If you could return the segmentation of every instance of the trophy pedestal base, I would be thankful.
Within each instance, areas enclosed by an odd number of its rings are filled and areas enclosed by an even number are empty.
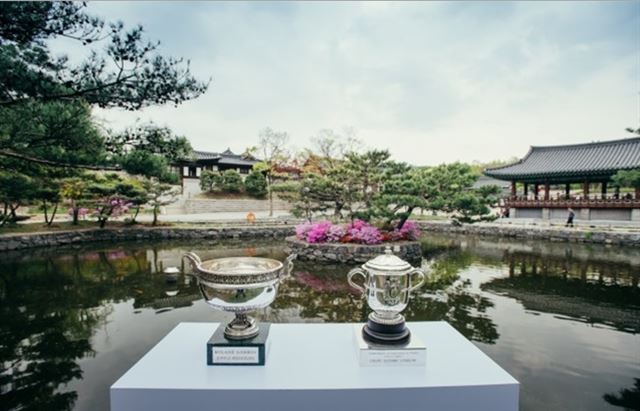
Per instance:
[[[406,325],[403,316],[402,321],[395,324],[382,324],[375,321],[370,315],[368,321],[362,329],[363,336],[366,341],[372,344],[378,344],[402,346],[407,344],[410,340],[410,332]]]
[[[372,343],[365,332],[366,329],[359,325],[354,325],[354,334],[359,365],[363,367],[386,366],[417,366],[421,367],[426,365],[426,347],[418,337],[408,334],[406,341],[402,344],[395,343],[391,344],[380,344]]]
[[[207,343],[207,365],[250,365],[261,366],[265,365],[267,346],[267,338],[269,334],[270,323],[260,323],[259,333],[255,337],[244,340],[233,340],[225,338],[224,333],[225,328],[222,324],[218,327]]]

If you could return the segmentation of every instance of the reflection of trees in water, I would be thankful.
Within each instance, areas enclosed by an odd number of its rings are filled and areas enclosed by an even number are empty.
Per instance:
[[[530,310],[559,314],[591,323],[600,323],[610,325],[622,331],[640,332],[640,289],[638,285],[639,270],[628,264],[578,260],[574,259],[569,255],[562,259],[539,254],[518,252],[514,253],[505,252],[504,261],[509,268],[509,277],[494,279],[482,285],[482,289],[509,296],[520,301],[524,307]]]
[[[135,298],[135,306],[142,306],[165,297],[167,287],[176,288],[178,292],[186,293],[190,286],[178,284],[168,286],[163,276],[152,273],[146,258],[146,250],[127,250],[117,249],[65,255],[18,262],[5,260],[0,271],[0,362],[2,366],[0,373],[0,402],[6,410],[71,410],[78,395],[74,392],[64,390],[64,385],[83,376],[77,360],[93,354],[90,341],[95,329],[106,319],[111,310],[111,303]]]
[[[467,254],[450,253],[442,256],[432,265],[433,275],[437,280],[430,285],[432,289],[443,289],[439,295],[418,292],[413,296],[409,305],[404,314],[409,321],[442,320],[447,321],[469,339],[493,344],[498,338],[496,327],[492,320],[484,314],[492,304],[490,300],[468,290],[471,283],[459,281],[452,285],[458,278],[457,273],[474,260]],[[283,284],[280,288],[278,297],[271,307],[275,311],[285,312],[294,308],[297,315],[305,319],[321,319],[328,322],[364,322],[370,310],[364,299],[348,286],[346,275],[351,267],[343,265],[316,265],[298,262],[295,267],[293,278]],[[279,320],[286,319],[278,316]]]
[[[640,378],[635,378],[634,386],[631,388],[625,388],[614,394],[608,393],[603,395],[604,400],[611,405],[624,408],[625,411],[636,411],[640,410]]]

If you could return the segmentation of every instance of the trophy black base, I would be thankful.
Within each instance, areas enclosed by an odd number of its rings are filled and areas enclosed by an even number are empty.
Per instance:
[[[404,321],[397,324],[383,324],[376,322],[369,318],[362,330],[362,334],[365,341],[376,344],[391,345],[406,345],[410,340],[410,332]]]
[[[260,323],[259,333],[254,337],[244,340],[235,340],[227,339],[224,334],[225,326],[221,324],[216,330],[207,343],[207,365],[246,365],[261,366],[265,365],[267,346],[267,340],[269,333],[270,323]]]

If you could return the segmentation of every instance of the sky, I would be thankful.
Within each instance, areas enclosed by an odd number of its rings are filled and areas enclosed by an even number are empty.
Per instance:
[[[395,159],[418,165],[432,165],[456,161],[489,161],[523,156],[531,145],[570,144],[630,137],[626,127],[640,127],[640,2],[411,2],[407,3],[285,2],[95,2],[89,2],[88,12],[110,20],[121,20],[128,26],[142,24],[149,39],[161,40],[161,54],[189,59],[194,76],[212,81],[206,95],[178,106],[152,107],[133,113],[115,109],[95,111],[111,129],[123,129],[138,120],[169,126],[177,134],[186,136],[195,149],[213,151],[231,149],[237,153],[257,143],[259,131],[266,127],[289,133],[292,150],[309,146],[309,139],[323,129],[353,129],[367,148],[389,149]]]

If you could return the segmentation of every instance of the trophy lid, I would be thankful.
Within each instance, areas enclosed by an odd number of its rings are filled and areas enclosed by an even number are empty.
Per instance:
[[[409,263],[394,255],[390,246],[385,247],[385,254],[376,257],[366,262],[363,266],[364,269],[369,270],[373,270],[381,272],[391,272],[400,274],[412,269],[414,268]]]

